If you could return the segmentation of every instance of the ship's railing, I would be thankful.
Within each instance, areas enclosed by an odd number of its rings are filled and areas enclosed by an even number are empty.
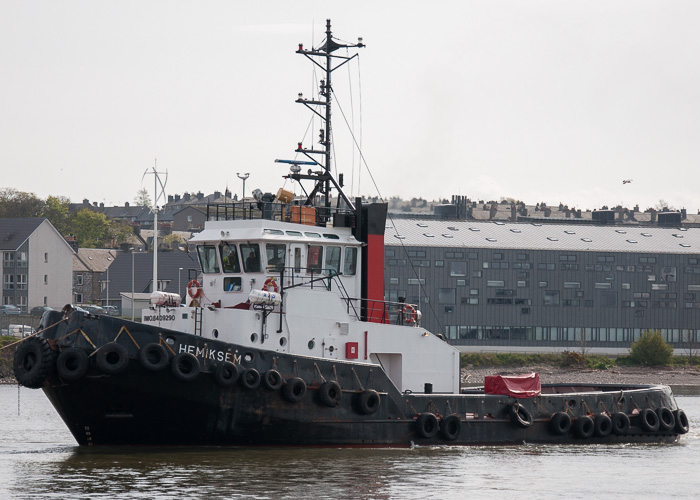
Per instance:
[[[206,217],[208,221],[240,220],[255,219],[276,220],[314,226],[325,227],[331,225],[338,227],[354,227],[356,222],[354,212],[346,208],[307,206],[296,204],[289,204],[272,201],[264,201],[207,204]]]

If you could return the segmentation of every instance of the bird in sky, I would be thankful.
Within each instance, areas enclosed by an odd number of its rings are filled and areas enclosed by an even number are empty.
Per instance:
[[[626,184],[628,184],[632,182],[634,180],[630,179],[627,179],[622,181],[623,185]]]

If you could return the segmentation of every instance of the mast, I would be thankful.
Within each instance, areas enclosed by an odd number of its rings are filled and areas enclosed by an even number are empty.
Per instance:
[[[365,48],[361,37],[356,44],[342,44],[333,38],[330,19],[327,19],[325,40],[321,46],[310,50],[304,49],[303,44],[299,44],[297,53],[303,55],[323,71],[324,77],[320,82],[319,99],[305,99],[301,92],[295,102],[303,104],[323,121],[324,125],[319,134],[319,144],[323,147],[318,149],[306,149],[301,142],[295,151],[307,157],[311,161],[275,160],[279,162],[292,164],[290,172],[285,178],[290,178],[297,181],[306,180],[313,180],[315,185],[311,192],[306,193],[307,199],[304,205],[312,205],[314,199],[317,194],[323,195],[325,202],[326,213],[330,214],[331,202],[331,190],[335,188],[348,207],[354,211],[356,207],[345,194],[341,186],[332,175],[331,171],[332,149],[332,73],[359,55],[345,56],[332,54],[339,48]],[[310,168],[306,174],[301,173],[300,165],[316,165],[323,169],[315,172]],[[319,107],[323,107],[323,112],[319,112]],[[318,156],[322,158],[319,162]]]
[[[154,165],[149,173],[148,169],[144,174],[144,177],[149,174],[154,175],[154,200],[152,209],[154,216],[153,250],[153,261],[152,294],[158,291],[157,271],[158,261],[158,211],[158,201],[162,196],[165,203],[165,185],[167,182],[167,172],[158,172],[156,168],[157,164],[157,160],[155,160]],[[165,183],[161,182],[159,174],[164,173],[166,174],[166,179]],[[158,187],[160,184],[160,194],[158,191]]]

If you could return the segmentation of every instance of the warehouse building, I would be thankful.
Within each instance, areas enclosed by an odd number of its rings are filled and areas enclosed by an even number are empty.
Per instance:
[[[605,352],[625,352],[643,330],[660,330],[666,340],[677,349],[696,350],[700,320],[700,228],[638,225],[496,222],[389,218],[385,235],[386,300],[418,304],[422,315],[421,325],[434,332],[442,332],[450,343],[468,350],[545,350],[582,349]],[[406,321],[401,311],[393,313],[393,321]]]

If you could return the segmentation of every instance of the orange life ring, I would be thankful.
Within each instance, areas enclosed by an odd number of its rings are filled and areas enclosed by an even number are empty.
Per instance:
[[[263,290],[269,291],[269,287],[272,287],[272,291],[276,293],[278,292],[278,286],[276,281],[274,277],[268,277],[264,283],[263,288]]]
[[[405,318],[404,322],[405,321],[407,324],[412,324],[416,322],[417,314],[415,309],[412,305],[408,304],[405,304],[402,310]]]
[[[194,299],[194,298],[198,298],[201,294],[202,293],[202,289],[200,284],[196,279],[192,279],[187,285],[188,295]]]

